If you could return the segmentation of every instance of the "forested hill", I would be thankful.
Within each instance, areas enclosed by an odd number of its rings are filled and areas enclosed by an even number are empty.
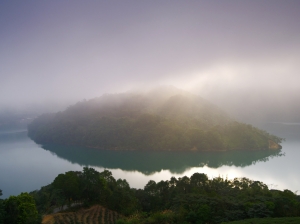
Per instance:
[[[233,120],[222,110],[200,97],[172,87],[160,87],[146,93],[107,94],[95,99],[81,101],[62,112],[54,114],[44,114],[33,121],[28,127],[28,135],[37,142],[43,144],[51,143],[71,145],[75,145],[114,150],[193,150],[197,151],[240,150],[280,149],[281,138],[269,134],[250,125],[239,123]]]

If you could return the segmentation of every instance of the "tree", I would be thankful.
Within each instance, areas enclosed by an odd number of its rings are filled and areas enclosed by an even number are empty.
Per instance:
[[[192,181],[190,182],[193,187],[202,187],[206,185],[208,181],[208,178],[206,174],[202,173],[195,173],[191,176],[190,180]]]
[[[5,212],[3,206],[3,201],[4,200],[0,199],[0,224],[4,224],[4,218]],[[0,196],[2,196],[2,191],[0,188]]]
[[[190,193],[190,179],[186,176],[185,176],[181,178],[178,178],[177,187],[176,185],[177,189],[177,192],[181,194],[185,194]]]
[[[109,204],[110,208],[119,212],[125,215],[129,215],[133,213],[136,210],[137,202],[136,198],[127,181],[126,180],[118,179],[116,182],[114,190],[112,190],[112,194],[109,198]]]
[[[64,174],[59,174],[55,179],[52,184],[55,189],[59,189],[63,191],[62,192],[65,198],[67,198],[70,203],[72,201],[70,200],[78,199],[79,197],[80,192],[79,187],[79,179],[78,175],[74,172],[73,171],[69,171]]]
[[[20,195],[16,196],[11,196],[7,199],[4,202],[5,209],[6,213],[5,219],[5,223],[16,224],[31,224],[38,223],[40,222],[37,209],[36,210],[36,205],[34,200],[33,197],[26,192],[27,193],[21,193]]]
[[[106,188],[107,187],[107,183],[106,179],[102,176],[101,176],[99,172],[92,168],[86,167],[85,168],[84,166],[82,175],[80,179],[81,181],[81,190],[83,199],[87,202],[99,202],[103,199],[102,194]]]

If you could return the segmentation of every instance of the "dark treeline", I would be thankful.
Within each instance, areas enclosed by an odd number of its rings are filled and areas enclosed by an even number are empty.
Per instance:
[[[0,199],[0,224],[37,224],[41,223],[42,217],[41,219],[41,214],[39,214],[37,209],[36,207],[36,203],[33,197],[29,194],[25,192],[17,196],[11,196],[7,199],[4,200]],[[2,195],[2,191],[0,189],[0,196]]]
[[[150,94],[146,95],[132,94],[107,95],[87,101],[80,102],[70,107],[65,111],[54,114],[45,114],[37,118],[28,126],[29,136],[38,143],[53,143],[67,145],[85,146],[104,149],[123,150],[170,150],[185,151],[189,150],[196,151],[242,150],[280,149],[279,143],[283,140],[282,139],[249,125],[237,122],[231,119],[222,111],[213,105],[201,98],[190,94],[183,94],[177,91],[174,95],[160,99],[156,98]]]
[[[270,190],[264,183],[243,178],[237,178],[230,180],[220,177],[209,179],[206,174],[196,173],[189,178],[185,176],[177,179],[173,176],[170,180],[157,182],[150,180],[143,189],[134,189],[130,187],[126,180],[118,179],[117,181],[107,169],[100,173],[92,168],[85,167],[82,172],[71,171],[58,175],[51,184],[43,187],[39,190],[29,193],[23,193],[18,196],[11,196],[0,203],[0,217],[4,218],[4,223],[36,223],[40,221],[38,213],[43,214],[52,213],[54,209],[58,209],[78,202],[82,206],[87,206],[98,204],[117,212],[124,217],[116,222],[120,224],[147,223],[217,223],[252,218],[275,217],[287,217],[300,216],[300,197],[288,190],[281,191],[277,190]]]

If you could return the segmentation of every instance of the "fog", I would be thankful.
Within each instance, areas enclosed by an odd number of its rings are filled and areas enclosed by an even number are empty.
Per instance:
[[[0,1],[0,111],[8,108],[23,109],[47,108],[45,110],[58,110],[83,99],[88,99],[100,96],[105,93],[116,93],[138,89],[150,88],[159,85],[172,85],[199,95],[221,107],[238,119],[247,122],[273,121],[292,122],[300,121],[300,2],[294,1],[259,0],[255,1],[122,1],[54,1]]]

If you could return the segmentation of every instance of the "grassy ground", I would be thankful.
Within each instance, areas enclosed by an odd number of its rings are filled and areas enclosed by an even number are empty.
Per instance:
[[[240,220],[242,221],[227,222],[225,223],[227,224],[299,224],[300,222],[300,217],[287,217],[285,218],[266,218],[254,219]],[[222,223],[222,224],[226,224],[224,223]]]
[[[43,219],[42,224],[114,224],[118,218],[120,218],[119,214],[115,212],[98,205],[95,205],[90,208],[86,209],[81,209],[75,212],[66,212],[53,214],[44,216]]]

